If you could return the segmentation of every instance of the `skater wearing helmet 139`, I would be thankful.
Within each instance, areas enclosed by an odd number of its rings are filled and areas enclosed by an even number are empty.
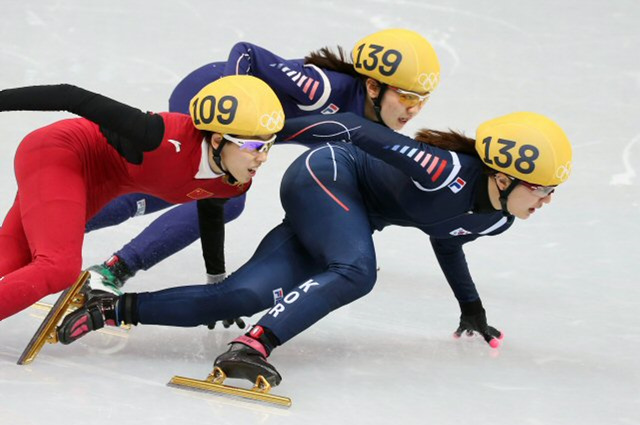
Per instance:
[[[234,198],[249,189],[253,176],[267,158],[268,151],[284,122],[283,110],[275,94],[263,81],[251,76],[229,76],[208,85],[193,99],[193,116],[175,113],[146,113],[97,94],[69,85],[27,87],[0,91],[0,111],[21,110],[65,110],[84,117],[59,121],[30,133],[18,147],[15,159],[18,194],[0,230],[0,320],[23,310],[43,297],[69,287],[80,274],[82,243],[86,222],[109,201],[122,194],[133,192],[148,192],[168,202],[177,203],[212,197]]]
[[[418,114],[439,81],[439,63],[436,53],[428,41],[413,31],[402,29],[387,29],[370,35],[357,42],[351,52],[352,61],[347,60],[341,48],[335,53],[326,48],[312,53],[303,60],[286,60],[258,46],[248,43],[239,43],[234,46],[226,63],[207,64],[191,73],[176,87],[170,99],[170,110],[189,113],[188,101],[204,85],[222,75],[237,74],[252,74],[262,79],[273,88],[281,101],[287,118],[321,113],[352,112],[374,121],[382,122],[394,130],[399,130]],[[105,285],[119,289],[125,281],[141,269],[147,270],[160,261],[192,243],[201,235],[208,279],[212,283],[222,280],[225,272],[224,251],[224,224],[238,217],[244,208],[245,195],[229,200],[223,207],[213,199],[177,206],[159,217],[134,239],[116,252],[101,265],[92,266],[92,270],[99,273]],[[88,224],[89,229],[115,224],[144,211],[153,212],[166,204],[147,195],[132,194],[120,198],[111,203]]]
[[[492,347],[498,347],[502,332],[487,324],[487,316],[466,262],[463,245],[480,237],[501,234],[513,224],[515,218],[527,219],[537,210],[550,203],[556,187],[568,179],[571,169],[571,144],[562,129],[548,117],[530,112],[517,112],[487,121],[478,127],[475,140],[454,132],[420,131],[414,140],[352,114],[297,118],[288,121],[279,137],[307,142],[324,141],[293,162],[284,175],[280,195],[286,215],[284,221],[265,237],[250,260],[221,284],[180,287],[157,292],[106,296],[67,316],[58,330],[60,342],[69,343],[87,333],[86,322],[95,330],[107,323],[151,324],[177,326],[195,326],[238,315],[249,315],[270,309],[248,333],[233,341],[229,349],[214,361],[230,377],[254,380],[261,374],[273,385],[280,382],[281,376],[267,358],[274,348],[287,342],[332,311],[365,295],[372,290],[376,281],[376,261],[372,233],[391,225],[413,227],[428,235],[442,270],[459,303],[461,314],[455,334],[478,332]]]

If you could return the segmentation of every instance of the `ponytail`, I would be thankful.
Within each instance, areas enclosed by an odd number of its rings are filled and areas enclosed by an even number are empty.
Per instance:
[[[418,131],[415,136],[415,140],[419,142],[424,143],[443,149],[473,156],[479,158],[475,146],[475,140],[466,136],[462,133],[450,130],[448,131],[440,131],[428,129],[425,128]],[[493,175],[496,171],[485,165],[484,168],[484,173],[488,175]]]
[[[312,52],[304,58],[306,64],[314,65],[320,68],[342,73],[351,76],[355,78],[364,80],[364,77],[356,71],[353,64],[342,47],[337,46],[337,53],[328,47],[321,48],[317,51]]]

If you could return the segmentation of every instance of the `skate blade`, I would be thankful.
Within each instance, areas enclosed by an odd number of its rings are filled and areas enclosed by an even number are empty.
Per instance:
[[[53,306],[50,304],[41,302],[37,302],[30,307],[40,311],[44,311],[49,312]],[[105,327],[96,331],[97,333],[101,333],[109,335],[118,336],[124,336],[120,332],[111,330]],[[73,302],[68,306],[65,316],[70,313],[78,309],[78,308],[82,308],[84,304],[80,305],[74,305]],[[118,328],[124,331],[131,331],[132,325],[122,323]],[[34,318],[39,316],[34,314]]]
[[[222,384],[227,377],[222,370],[216,367],[212,373],[205,380],[201,380],[179,376],[174,376],[167,385],[182,389],[188,389],[225,394],[277,405],[287,407],[292,406],[292,400],[289,398],[268,393],[272,387],[263,376],[259,376],[253,388],[246,389]]]
[[[80,274],[77,281],[69,288],[63,291],[45,318],[21,355],[17,363],[19,365],[25,365],[31,363],[39,353],[45,343],[57,343],[58,341],[56,330],[57,325],[61,321],[70,305],[81,306],[84,302],[84,296],[80,291],[85,282],[89,277],[89,273],[85,271]]]

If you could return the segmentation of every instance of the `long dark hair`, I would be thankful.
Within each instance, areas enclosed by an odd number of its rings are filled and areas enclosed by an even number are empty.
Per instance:
[[[435,146],[444,149],[461,153],[477,156],[474,139],[467,137],[463,134],[452,130],[446,131],[433,130],[424,128],[418,131],[415,136],[415,140]],[[311,53],[305,57],[305,64],[311,64],[323,68],[346,74],[359,79],[364,82],[367,77],[355,71],[354,65],[343,48],[337,45],[337,53],[327,46]],[[496,171],[485,166],[486,171],[493,174]]]
[[[323,69],[326,69],[346,74],[363,81],[367,78],[356,71],[353,64],[345,51],[341,46],[337,46],[337,53],[328,47],[324,47],[316,51],[309,53],[304,59],[306,64],[311,64]]]
[[[454,130],[444,131],[433,130],[424,128],[416,133],[414,137],[416,141],[438,147],[447,150],[479,157],[475,147],[475,140],[466,136],[460,132],[452,131]],[[485,165],[484,170],[485,174],[491,175],[496,173],[496,171]]]
[[[448,131],[440,131],[423,128],[416,133],[415,140],[420,142],[425,143],[444,149],[466,154],[477,155],[475,148],[475,140],[465,136],[465,135],[460,132],[450,130]]]

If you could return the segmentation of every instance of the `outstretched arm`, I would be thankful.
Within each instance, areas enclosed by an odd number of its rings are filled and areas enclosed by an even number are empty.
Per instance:
[[[456,176],[461,167],[457,154],[428,144],[419,142],[376,123],[352,113],[342,113],[329,116],[317,115],[290,119],[286,120],[284,128],[278,135],[278,139],[282,141],[293,141],[306,144],[343,141],[352,143],[368,153],[394,166],[402,171],[423,187],[429,189],[436,189],[451,183]]]
[[[447,239],[437,239],[431,236],[430,241],[435,254],[441,268],[458,302],[462,304],[474,302],[480,299],[480,297],[471,276],[463,249],[463,244],[477,238],[474,236],[466,236]]]
[[[20,110],[39,111],[67,111],[88,119],[100,126],[103,133],[120,154],[133,163],[140,163],[142,159],[142,153],[153,150],[161,144],[164,133],[164,122],[161,116],[143,112],[137,109],[96,93],[68,84],[33,86],[10,89],[0,91],[0,111],[16,111]]]
[[[445,239],[429,238],[441,268],[460,305],[461,313],[459,325],[454,333],[454,337],[459,337],[465,332],[470,335],[477,331],[493,348],[499,347],[499,339],[502,339],[502,333],[494,327],[488,325],[485,311],[475,285],[471,277],[463,249],[463,244],[478,238],[473,235]]]
[[[307,112],[318,110],[325,105],[331,92],[331,83],[323,70],[313,65],[305,65],[302,60],[287,60],[257,45],[245,42],[240,42],[233,46],[225,66],[224,75],[248,74],[258,77],[267,83],[280,96],[287,96],[297,103],[300,109]]]

